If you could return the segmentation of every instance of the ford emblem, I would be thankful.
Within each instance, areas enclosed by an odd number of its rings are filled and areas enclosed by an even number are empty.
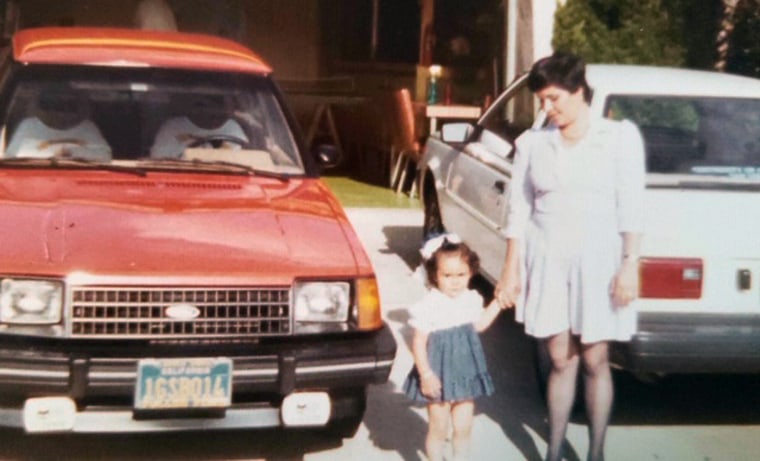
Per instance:
[[[165,310],[165,315],[170,318],[178,320],[191,320],[197,318],[201,313],[200,309],[193,305],[189,304],[175,304],[168,306]]]

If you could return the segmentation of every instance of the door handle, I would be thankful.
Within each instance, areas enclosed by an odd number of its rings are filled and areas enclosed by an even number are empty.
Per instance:
[[[506,185],[505,181],[501,180],[496,180],[493,185],[493,187],[499,194],[503,194],[504,193],[506,189]]]

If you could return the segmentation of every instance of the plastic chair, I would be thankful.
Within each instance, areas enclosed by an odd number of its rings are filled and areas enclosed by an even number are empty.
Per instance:
[[[409,169],[413,166],[415,172],[411,184],[410,197],[414,197],[417,191],[417,166],[422,154],[422,142],[423,136],[421,128],[423,124],[418,121],[424,113],[424,105],[412,101],[409,89],[403,88],[394,91],[392,96],[390,112],[391,118],[391,145],[390,156],[391,170],[390,185],[397,193],[401,193],[406,185],[408,179],[407,177]]]

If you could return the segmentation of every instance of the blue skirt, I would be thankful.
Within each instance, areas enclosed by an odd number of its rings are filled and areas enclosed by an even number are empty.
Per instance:
[[[494,391],[492,379],[487,369],[486,361],[479,335],[474,329],[472,323],[433,332],[428,336],[427,349],[430,366],[442,383],[442,391],[439,399],[429,399],[422,394],[419,374],[415,366],[409,373],[404,383],[404,393],[412,400],[417,403],[446,402],[468,400],[483,396],[491,395]]]

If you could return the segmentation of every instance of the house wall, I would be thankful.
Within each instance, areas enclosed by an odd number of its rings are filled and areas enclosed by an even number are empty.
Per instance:
[[[243,11],[242,23],[244,28],[242,41],[272,65],[279,79],[313,79],[319,76],[322,56],[321,47],[319,12],[320,1],[314,0],[227,0],[228,11]],[[125,27],[134,27],[134,15],[139,0],[23,0],[18,0],[21,12],[21,27],[30,27],[48,25],[71,25]],[[228,20],[220,11],[225,7],[220,0],[168,0],[169,4],[174,6],[180,28],[188,31],[215,33],[224,25],[217,24]]]
[[[278,78],[283,79],[314,79],[320,75],[321,41],[319,30],[319,2],[299,0],[251,0],[244,2],[247,22],[248,45],[272,65]]]

